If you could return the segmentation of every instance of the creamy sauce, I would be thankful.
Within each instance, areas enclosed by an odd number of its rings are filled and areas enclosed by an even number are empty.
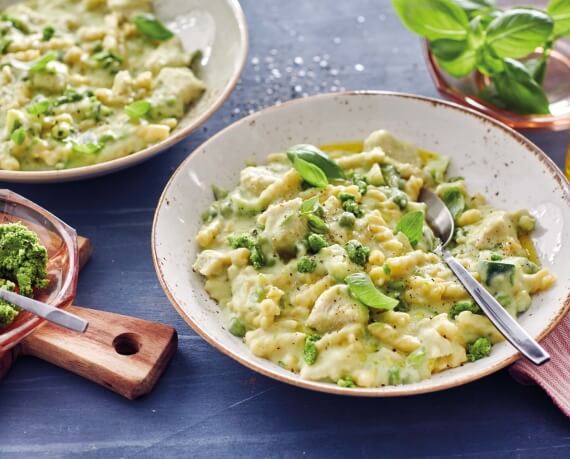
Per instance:
[[[103,162],[131,154],[168,137],[191,105],[200,98],[206,88],[190,69],[194,55],[184,51],[179,40],[152,17],[146,29],[139,26],[139,18],[151,12],[151,0],[33,0],[15,4],[4,10],[0,23],[0,169],[15,170],[45,170],[70,168]]]
[[[222,306],[230,333],[243,338],[250,351],[310,380],[335,382],[339,385],[369,387],[417,382],[434,374],[486,356],[502,337],[480,310],[441,259],[430,250],[438,243],[422,218],[426,206],[416,201],[423,185],[439,193],[454,214],[457,230],[449,250],[499,301],[514,317],[529,308],[532,294],[551,287],[555,277],[540,266],[529,235],[537,222],[525,210],[510,212],[490,207],[482,195],[468,193],[464,179],[447,178],[448,159],[405,142],[382,130],[372,133],[364,143],[353,142],[322,146],[333,162],[343,170],[346,178],[332,180],[318,188],[304,182],[301,174],[284,153],[271,154],[266,165],[248,167],[241,171],[239,186],[227,194],[216,189],[217,200],[204,215],[205,224],[196,237],[201,249],[194,264],[194,270],[206,277],[206,292]],[[356,275],[370,280],[366,296],[352,289],[350,279]],[[419,226],[403,225],[411,216],[420,217]]]

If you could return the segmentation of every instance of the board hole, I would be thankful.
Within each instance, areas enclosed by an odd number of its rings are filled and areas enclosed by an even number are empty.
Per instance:
[[[121,355],[133,355],[139,352],[140,346],[137,335],[133,333],[124,333],[115,337],[113,341],[113,346],[116,352]]]

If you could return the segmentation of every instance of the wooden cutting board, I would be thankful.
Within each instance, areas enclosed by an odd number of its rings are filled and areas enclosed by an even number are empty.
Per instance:
[[[83,335],[46,322],[12,349],[0,354],[0,379],[2,379],[19,356],[34,356],[77,374],[109,389],[129,399],[134,399],[151,391],[177,349],[177,333],[173,327],[127,316],[70,305],[67,310],[84,318],[89,321],[89,328]],[[90,240],[79,237],[80,267],[83,267],[90,257],[92,250]]]

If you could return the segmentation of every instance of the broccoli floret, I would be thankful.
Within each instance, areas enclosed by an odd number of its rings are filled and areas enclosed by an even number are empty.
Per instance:
[[[299,272],[304,273],[310,273],[314,272],[317,266],[317,264],[315,260],[311,257],[307,256],[303,256],[298,260],[297,264],[297,268]]]
[[[230,235],[228,238],[228,242],[232,249],[242,248],[246,248],[250,250],[256,245],[256,240],[251,234],[247,233],[243,233],[238,235]]]
[[[479,337],[472,343],[467,345],[467,357],[469,361],[473,362],[482,358],[489,356],[491,352],[492,345],[489,339],[485,337]]]
[[[312,233],[308,235],[307,242],[310,249],[313,253],[317,253],[323,248],[328,246],[328,244],[326,240],[321,236],[317,234]]]
[[[353,380],[350,376],[342,378],[341,378],[337,381],[337,385],[341,387],[349,388],[353,388],[357,387]]]
[[[314,364],[318,356],[318,351],[315,344],[321,337],[317,335],[306,336],[304,347],[303,354],[304,361],[309,365]]]
[[[229,245],[234,249],[243,248],[250,250],[250,254],[249,259],[254,268],[259,269],[267,265],[267,260],[258,242],[254,236],[248,233],[244,233],[237,235],[230,235],[228,238]]]
[[[250,251],[250,255],[249,259],[255,269],[259,269],[266,265],[267,261],[263,252],[259,246],[255,244]]]
[[[355,240],[350,240],[344,246],[350,260],[355,263],[359,265],[363,266],[367,263],[370,253],[370,249],[362,245],[359,241]]]
[[[460,301],[454,304],[451,308],[449,312],[449,316],[453,319],[459,314],[464,311],[470,311],[474,314],[481,314],[481,308],[471,300],[466,300],[464,301]]]
[[[342,207],[344,211],[352,213],[355,217],[359,218],[363,216],[363,212],[357,203],[353,200],[348,200],[343,202]]]

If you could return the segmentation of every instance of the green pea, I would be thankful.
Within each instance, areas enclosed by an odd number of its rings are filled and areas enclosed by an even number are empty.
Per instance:
[[[353,228],[355,224],[356,220],[356,218],[353,213],[348,212],[344,212],[341,216],[339,221],[339,225],[342,227],[347,228]]]

